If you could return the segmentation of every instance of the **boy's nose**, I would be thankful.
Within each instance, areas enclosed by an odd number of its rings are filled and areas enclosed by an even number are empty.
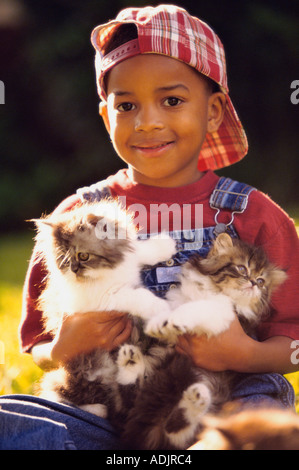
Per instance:
[[[148,107],[140,110],[136,117],[135,124],[135,131],[140,132],[144,131],[145,132],[150,132],[156,130],[163,129],[164,125],[161,118],[161,115],[158,110],[154,107]]]

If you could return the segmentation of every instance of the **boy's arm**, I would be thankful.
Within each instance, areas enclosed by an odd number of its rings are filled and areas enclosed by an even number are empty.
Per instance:
[[[45,281],[47,274],[47,272],[41,259],[41,255],[37,245],[35,245],[30,261],[27,272],[24,285],[23,292],[22,315],[19,327],[19,335],[21,351],[24,352],[30,352],[35,344],[42,342],[51,342],[53,338],[51,334],[44,332],[42,313],[38,308],[37,303],[39,297],[45,285]],[[73,195],[64,200],[55,210],[55,212],[60,213],[70,210],[70,209],[81,202],[77,195]]]
[[[52,341],[42,341],[34,345],[31,350],[32,356],[35,363],[44,370],[49,370],[57,367],[83,352],[87,353],[96,348],[100,348],[109,351],[114,349],[127,340],[131,333],[131,323],[126,314],[119,312],[90,312],[83,314],[77,314],[67,317],[64,321],[60,330]]]
[[[178,352],[188,355],[198,367],[202,367],[214,371],[218,371],[231,370],[244,373],[267,373],[274,372],[283,374],[297,371],[299,369],[298,364],[293,364],[291,358],[294,351],[291,347],[293,340],[285,336],[275,336],[262,342],[258,342],[246,335],[237,317],[232,323],[229,329],[223,333],[209,339],[205,336],[185,335],[179,337],[177,348]]]

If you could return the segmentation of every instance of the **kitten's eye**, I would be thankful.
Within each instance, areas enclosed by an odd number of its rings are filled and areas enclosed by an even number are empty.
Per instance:
[[[89,259],[89,255],[88,253],[80,252],[77,254],[78,260],[83,261],[87,261]]]
[[[248,274],[247,268],[246,267],[242,265],[238,265],[237,268],[239,272],[242,276],[247,276]]]
[[[259,279],[256,279],[257,286],[260,288],[262,288],[264,286],[265,282],[266,281],[262,278],[257,278]]]

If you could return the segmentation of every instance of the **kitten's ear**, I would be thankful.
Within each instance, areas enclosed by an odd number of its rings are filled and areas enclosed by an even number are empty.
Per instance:
[[[86,218],[86,222],[94,226],[96,226],[97,225],[99,221],[103,219],[103,216],[98,216],[94,214],[88,214]]]
[[[25,222],[32,222],[39,228],[44,225],[48,226],[53,227],[54,223],[49,220],[45,218],[41,218],[37,219],[30,219]]]
[[[284,270],[274,267],[273,268],[271,274],[271,289],[273,290],[280,286],[283,282],[285,282],[288,276]]]
[[[218,252],[223,251],[229,248],[233,247],[233,242],[231,237],[226,233],[222,233],[218,235],[214,242],[213,248]]]

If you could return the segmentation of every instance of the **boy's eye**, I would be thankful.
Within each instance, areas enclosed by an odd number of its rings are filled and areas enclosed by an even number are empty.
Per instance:
[[[133,108],[134,110],[134,105],[132,103],[128,102],[123,102],[125,103],[122,103],[117,106],[117,110],[123,112],[127,112],[132,110]]]
[[[176,97],[168,97],[164,102],[165,105],[169,107],[173,107],[176,106],[181,103],[182,100]]]

